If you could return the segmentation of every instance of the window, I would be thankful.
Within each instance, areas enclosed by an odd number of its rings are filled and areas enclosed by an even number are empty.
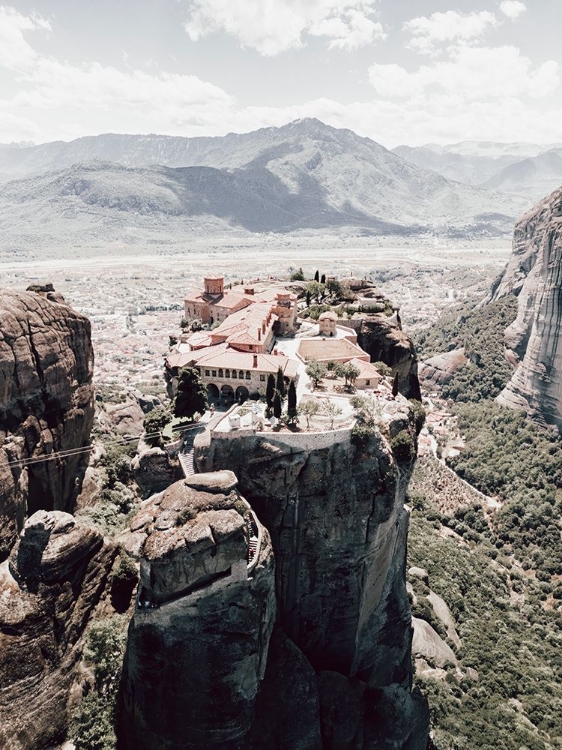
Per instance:
[[[230,378],[230,371],[231,370],[227,369],[225,371],[225,376],[226,378]]]
[[[207,368],[205,371],[205,376],[209,377],[210,376],[210,372]]]
[[[266,379],[265,374],[260,374],[260,381],[264,382]]]
[[[212,377],[215,377],[213,378],[217,377],[217,372],[218,371],[214,370],[212,372]]]
[[[244,379],[244,373],[243,371],[239,371],[239,379]]]
[[[246,373],[246,378],[247,380],[251,379],[251,374],[248,370]]]
[[[218,377],[221,378],[223,377],[223,371],[224,370],[220,369],[218,371]]]
[[[366,381],[366,385],[370,385],[370,381],[371,383],[370,379],[367,379]]]

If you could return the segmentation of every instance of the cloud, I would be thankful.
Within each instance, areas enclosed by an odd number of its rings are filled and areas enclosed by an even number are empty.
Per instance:
[[[451,52],[452,59],[422,66],[412,73],[397,65],[375,64],[369,68],[369,80],[379,95],[391,99],[407,99],[418,96],[424,97],[433,92],[454,96],[469,101],[501,100],[510,97],[522,97],[541,98],[552,94],[559,85],[559,65],[554,61],[548,61],[537,67],[515,47],[507,46],[493,48],[462,46]]]
[[[473,12],[466,14],[450,10],[445,12],[437,12],[428,17],[420,16],[404,23],[403,28],[412,34],[412,40],[406,45],[411,49],[419,53],[433,55],[437,53],[444,44],[463,42],[469,42],[480,38],[490,29],[500,25],[495,14],[488,11]]]
[[[502,0],[499,7],[501,12],[511,20],[515,20],[519,18],[527,9],[525,4],[519,0]]]
[[[223,31],[237,38],[242,46],[251,48],[265,56],[274,56],[289,49],[303,47],[303,35],[322,36],[330,39],[329,47],[350,50],[385,37],[384,29],[380,23],[374,20],[376,0],[286,0],[192,0],[190,14],[184,26],[191,39],[195,41],[211,33]]]
[[[0,6],[0,66],[12,70],[24,69],[33,64],[37,54],[30,44],[25,39],[23,32],[37,30],[50,30],[50,23],[35,13],[28,16],[23,15],[11,7]]]

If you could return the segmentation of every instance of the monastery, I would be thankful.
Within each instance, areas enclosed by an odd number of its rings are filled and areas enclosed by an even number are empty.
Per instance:
[[[223,276],[204,278],[204,289],[189,292],[184,301],[184,316],[188,321],[200,320],[204,327],[201,331],[183,334],[166,358],[167,378],[171,394],[175,391],[178,376],[181,368],[192,367],[198,370],[202,382],[206,387],[210,401],[233,402],[264,394],[269,374],[275,375],[280,368],[287,382],[292,380],[296,382],[306,367],[307,360],[314,359],[321,362],[352,362],[360,372],[355,384],[358,389],[378,386],[380,376],[367,354],[358,346],[355,331],[338,325],[337,313],[330,311],[323,313],[315,325],[309,326],[311,334],[303,333],[288,353],[281,353],[277,340],[294,337],[302,321],[297,322],[297,296],[284,288],[272,287],[259,290],[251,286],[244,286],[239,289],[225,289]]]

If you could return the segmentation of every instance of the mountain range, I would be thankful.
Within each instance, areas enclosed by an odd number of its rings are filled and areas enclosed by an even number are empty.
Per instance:
[[[349,130],[332,128],[315,119],[305,119],[280,127],[264,128],[251,133],[212,137],[189,138],[153,135],[103,135],[37,145],[19,144],[0,148],[0,220],[4,245],[15,251],[27,245],[74,244],[79,237],[82,245],[126,241],[132,226],[136,242],[148,230],[155,242],[175,241],[185,231],[268,231],[331,230],[344,227],[363,232],[381,234],[410,234],[429,231],[458,234],[499,234],[511,230],[514,220],[529,204],[525,198],[461,184],[403,158],[380,145]]]
[[[448,179],[477,187],[522,195],[535,201],[544,197],[559,187],[562,182],[562,144],[502,143],[467,141],[444,146],[433,144],[418,147],[402,146],[397,147],[392,151],[422,168],[435,171]]]

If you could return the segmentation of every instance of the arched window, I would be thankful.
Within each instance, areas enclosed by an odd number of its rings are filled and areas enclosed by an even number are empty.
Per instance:
[[[225,371],[225,376],[226,378],[230,378],[230,371],[231,370],[227,369]]]
[[[218,377],[222,378],[223,376],[223,371],[224,370],[220,369],[218,371]]]
[[[239,379],[244,379],[244,373],[243,371],[239,371]]]
[[[246,371],[246,379],[251,379],[251,373],[248,371]]]

